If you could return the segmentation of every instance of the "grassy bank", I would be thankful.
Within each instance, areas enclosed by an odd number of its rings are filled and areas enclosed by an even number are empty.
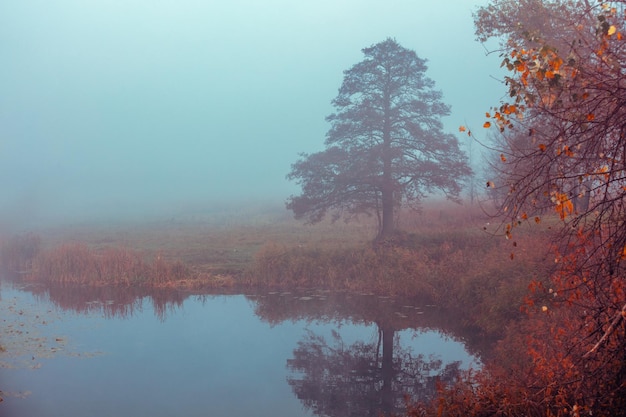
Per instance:
[[[250,220],[225,224],[199,220],[129,225],[89,225],[43,230],[38,234],[22,235],[3,239],[0,258],[5,268],[22,273],[27,279],[63,285],[104,285],[190,288],[195,289],[229,286],[258,286],[276,288],[319,288],[343,291],[371,292],[383,295],[420,295],[446,307],[462,309],[467,320],[486,331],[494,331],[519,314],[519,307],[531,279],[547,277],[553,263],[547,250],[548,229],[536,227],[516,231],[515,241],[506,240],[481,212],[457,206],[429,206],[420,214],[404,213],[402,227],[404,231],[389,241],[374,245],[370,242],[377,229],[374,223],[366,220],[358,223],[325,223],[314,226],[303,226],[282,213],[273,213]]]
[[[368,292],[385,295],[417,295],[431,299],[435,303],[448,308],[462,310],[462,318],[488,333],[497,332],[510,321],[520,317],[520,307],[531,280],[547,278],[554,264],[547,250],[548,236],[542,233],[519,233],[515,243],[471,229],[444,232],[424,232],[420,234],[401,234],[390,242],[379,245],[368,244],[354,247],[328,249],[321,247],[293,247],[273,243],[264,246],[257,253],[250,269],[245,274],[246,284],[282,288],[303,287]]]

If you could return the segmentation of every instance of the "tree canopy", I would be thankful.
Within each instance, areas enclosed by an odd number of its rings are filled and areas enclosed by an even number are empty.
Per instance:
[[[401,46],[393,39],[388,39],[362,50],[365,59],[344,72],[344,79],[337,96],[332,102],[336,112],[326,117],[331,126],[326,136],[324,151],[311,154],[302,153],[287,177],[301,185],[303,194],[288,198],[287,207],[293,211],[296,218],[304,218],[311,223],[320,222],[329,211],[333,212],[334,220],[343,217],[347,219],[360,214],[376,215],[379,221],[379,236],[389,236],[394,230],[394,211],[401,206],[418,204],[429,192],[440,191],[453,200],[458,200],[462,179],[472,173],[455,136],[444,132],[441,117],[448,115],[450,110],[442,101],[442,93],[434,88],[434,82],[426,76],[426,61],[418,57],[416,53]]]

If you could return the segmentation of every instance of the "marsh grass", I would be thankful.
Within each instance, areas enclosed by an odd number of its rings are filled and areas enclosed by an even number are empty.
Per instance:
[[[193,288],[232,285],[232,279],[228,280],[220,276],[213,277],[205,273],[197,273],[179,261],[170,262],[164,259],[159,255],[148,261],[138,252],[124,248],[112,247],[96,250],[83,243],[67,243],[53,248],[43,252],[34,259],[32,272],[26,278],[57,285],[97,285],[166,287],[171,286]]]
[[[245,274],[245,282],[250,285],[260,285],[270,287],[293,288],[322,288],[334,290],[347,290],[371,292],[388,295],[403,294],[407,289],[406,282],[411,282],[411,290],[429,293],[432,289],[417,285],[427,281],[419,280],[419,275],[426,275],[430,273],[427,262],[419,254],[404,248],[391,246],[375,248],[371,246],[329,249],[320,247],[306,248],[295,248],[285,245],[271,243],[264,246],[257,252],[252,266]],[[405,277],[397,280],[396,277]]]

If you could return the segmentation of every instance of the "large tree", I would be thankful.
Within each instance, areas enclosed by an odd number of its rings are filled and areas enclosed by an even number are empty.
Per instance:
[[[379,221],[379,237],[387,237],[394,232],[394,210],[404,204],[416,205],[429,193],[439,191],[456,201],[461,190],[460,183],[471,171],[455,136],[444,132],[441,117],[448,115],[450,110],[442,101],[442,93],[434,88],[434,82],[425,75],[427,68],[425,60],[418,57],[416,53],[401,46],[393,39],[386,40],[363,50],[365,59],[344,72],[344,78],[337,97],[331,102],[337,111],[326,118],[332,125],[326,136],[326,150],[312,154],[301,154],[301,159],[294,163],[287,177],[298,182],[302,188],[302,195],[290,197],[286,205],[299,218],[305,218],[312,223],[320,221],[330,209],[334,212],[334,219],[364,214],[376,215]]]

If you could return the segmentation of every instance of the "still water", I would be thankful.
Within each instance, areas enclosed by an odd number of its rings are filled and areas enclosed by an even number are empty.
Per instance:
[[[449,318],[435,307],[412,300],[399,300],[366,295],[330,294],[325,292],[197,295],[182,293],[145,294],[129,291],[48,289],[28,288],[3,282],[0,288],[0,310],[2,321],[0,363],[1,417],[39,416],[43,417],[132,416],[324,416],[377,415],[380,410],[401,411],[404,393],[424,398],[432,394],[436,379],[451,381],[460,369],[479,366],[478,359],[471,353],[479,343],[457,326],[459,319]]]

